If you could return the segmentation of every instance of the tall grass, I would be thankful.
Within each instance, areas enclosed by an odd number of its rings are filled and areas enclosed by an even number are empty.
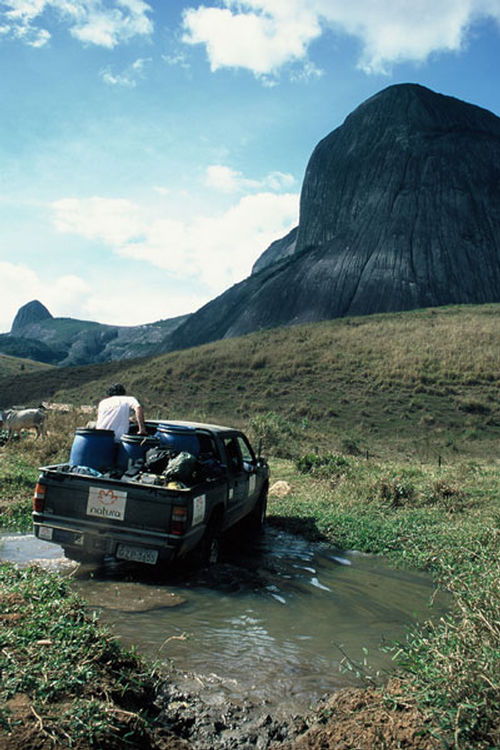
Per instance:
[[[500,433],[498,352],[500,348],[499,305],[453,307],[335,320],[321,323],[266,330],[237,339],[230,339],[153,358],[74,368],[61,368],[22,377],[0,379],[0,405],[51,400],[95,406],[109,383],[118,380],[142,400],[149,418],[164,417],[228,423],[245,428],[259,418],[288,424],[294,432],[294,449],[298,455],[314,447],[337,450],[350,443],[353,450],[386,458],[403,454],[422,460],[461,460],[462,455],[497,455]],[[267,446],[268,450],[277,448],[275,436]],[[282,449],[289,455],[290,447],[283,441]]]
[[[51,366],[40,362],[36,362],[32,360],[17,357],[4,354],[0,354],[0,377],[12,377],[32,372],[47,371]]]

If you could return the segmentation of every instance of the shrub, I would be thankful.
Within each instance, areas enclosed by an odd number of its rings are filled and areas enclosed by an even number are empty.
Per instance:
[[[463,510],[470,502],[470,497],[468,493],[464,491],[462,487],[449,482],[441,478],[435,481],[432,485],[423,492],[422,499],[425,504],[434,505],[440,504],[447,510]]]
[[[296,459],[295,464],[299,472],[303,474],[315,474],[324,477],[336,476],[348,472],[351,468],[352,462],[343,456],[333,454],[329,453],[322,456],[315,453],[310,453]]]
[[[454,596],[460,617],[446,616],[437,624],[429,623],[427,631],[423,628],[409,636],[407,647],[394,659],[413,676],[423,704],[427,703],[437,723],[446,735],[454,737],[453,747],[459,750],[498,748],[500,740],[500,728],[498,722],[500,707],[500,673],[498,667],[500,636],[500,591],[497,559],[491,559],[491,552],[487,547],[475,550],[474,566],[464,564],[463,569],[448,580],[448,589]],[[481,585],[478,585],[478,573],[481,573]]]
[[[480,400],[472,398],[462,399],[457,402],[457,405],[460,410],[470,414],[479,414],[483,415],[491,413],[491,408],[486,404]]]
[[[353,455],[353,456],[361,454],[361,450],[356,442],[353,438],[347,437],[342,440],[341,447],[343,452],[349,455]]]
[[[394,477],[378,479],[372,488],[375,498],[387,502],[393,507],[400,507],[415,501],[416,497],[416,491],[412,482],[402,473]]]
[[[296,452],[295,441],[297,431],[293,425],[282,416],[273,412],[268,412],[265,414],[258,414],[250,419],[248,429],[250,437],[255,441],[261,441],[266,452],[277,457],[286,458],[292,458]]]

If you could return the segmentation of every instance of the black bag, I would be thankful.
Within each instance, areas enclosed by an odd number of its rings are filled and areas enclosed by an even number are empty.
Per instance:
[[[198,463],[197,458],[188,452],[183,451],[169,461],[168,468],[163,473],[165,478],[168,480],[174,480],[185,483],[191,479]]]
[[[161,475],[166,468],[172,456],[172,451],[159,448],[150,448],[145,455],[145,467],[148,472]]]

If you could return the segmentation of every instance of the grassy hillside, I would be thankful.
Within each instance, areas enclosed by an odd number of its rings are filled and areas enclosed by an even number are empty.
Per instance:
[[[95,405],[110,382],[121,381],[143,401],[148,417],[188,418],[236,424],[264,437],[269,449],[284,457],[299,454],[309,447],[380,456],[399,455],[449,461],[460,456],[466,444],[468,455],[497,455],[500,438],[500,410],[498,404],[500,333],[500,305],[450,307],[336,320],[315,324],[266,330],[237,339],[229,339],[159,357],[74,368],[66,368],[0,379],[0,403],[34,403],[43,399]]]
[[[264,332],[150,359],[88,367],[55,369],[0,379],[0,403],[36,403],[42,399],[79,405],[96,403],[109,383],[120,380],[143,400],[148,416],[185,417],[239,424],[265,439],[273,483],[283,479],[286,492],[270,492],[267,523],[346,549],[384,555],[395,564],[431,572],[436,584],[450,592],[454,604],[445,616],[429,614],[429,621],[412,628],[393,650],[396,677],[378,689],[371,684],[370,653],[359,665],[348,655],[343,665],[361,674],[370,689],[337,694],[320,708],[317,722],[291,747],[345,746],[344,738],[366,748],[410,747],[489,750],[500,747],[499,602],[499,483],[500,411],[498,405],[500,333],[498,304],[476,307],[457,307],[343,320]],[[11,565],[1,566],[5,613],[0,626],[9,645],[0,656],[5,687],[0,715],[0,738],[9,731],[19,747],[33,747],[51,738],[77,746],[80,741],[111,750],[127,739],[134,746],[154,750],[179,744],[151,714],[153,686],[147,669],[118,650],[84,616],[85,604],[69,596],[54,577],[39,570],[22,575]],[[39,466],[67,460],[75,428],[91,417],[77,408],[48,414],[48,436],[42,441],[27,436],[0,447],[0,526],[9,530],[31,529],[31,497]],[[75,673],[74,663],[86,668]]]
[[[47,372],[47,370],[51,369],[51,365],[46,364],[27,359],[1,354],[0,355],[0,378],[13,378],[26,373],[32,373]]]

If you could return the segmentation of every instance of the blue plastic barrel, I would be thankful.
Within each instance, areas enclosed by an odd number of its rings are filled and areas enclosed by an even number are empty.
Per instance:
[[[112,430],[81,428],[77,428],[76,431],[70,454],[70,464],[76,466],[85,466],[93,468],[100,471],[114,467],[115,450],[114,431]]]
[[[200,448],[199,440],[194,427],[178,425],[171,425],[167,424],[159,424],[156,432],[155,437],[159,439],[161,447],[170,450],[178,452],[185,451],[193,455],[198,456]]]
[[[117,462],[119,466],[125,469],[128,468],[130,460],[133,463],[139,459],[144,458],[147,451],[151,448],[159,445],[159,439],[153,436],[123,434],[121,440],[121,445],[119,450]]]

